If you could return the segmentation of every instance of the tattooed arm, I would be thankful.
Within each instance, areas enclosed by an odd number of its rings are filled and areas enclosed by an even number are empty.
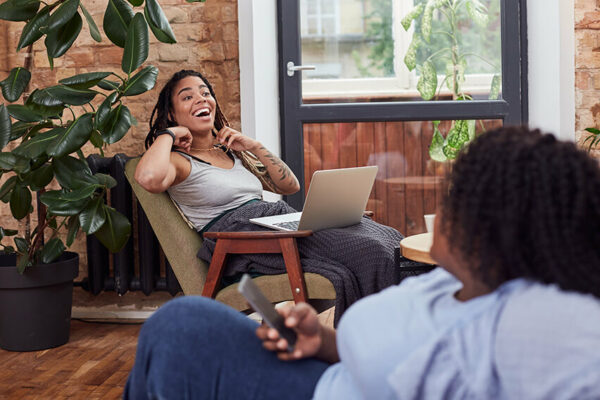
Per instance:
[[[249,151],[255,155],[266,166],[268,175],[264,177],[269,181],[279,194],[292,194],[297,192],[300,188],[299,182],[294,174],[290,169],[283,161],[268,150],[259,142],[229,127],[225,127],[217,133],[217,140],[221,143],[236,151]]]

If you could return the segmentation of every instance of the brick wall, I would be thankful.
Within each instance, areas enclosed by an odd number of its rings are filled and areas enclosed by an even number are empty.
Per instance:
[[[576,138],[581,143],[586,136],[585,128],[590,127],[600,128],[600,0],[575,0],[575,34],[576,42],[575,57],[576,129]],[[600,150],[595,150],[593,154],[600,159]]]
[[[172,74],[181,69],[194,69],[203,73],[214,87],[222,109],[233,127],[240,129],[240,95],[238,53],[237,0],[208,0],[204,3],[188,3],[184,0],[159,0],[179,43],[171,45],[158,42],[150,32],[151,45],[148,59],[144,65],[153,65],[159,68],[159,77],[155,89],[140,96],[126,99],[126,104],[139,123],[120,142],[105,148],[105,154],[109,156],[118,153],[137,155],[143,151],[143,142],[147,132],[149,118],[160,89]],[[54,70],[50,69],[42,39],[34,45],[31,89],[54,84],[60,79],[80,73],[99,71],[113,71],[120,72],[122,49],[112,44],[102,32],[102,43],[97,43],[91,37],[85,20],[84,27],[73,47],[62,57],[55,60]],[[24,65],[25,49],[17,54],[15,50],[24,23],[0,21],[0,81],[11,68]],[[102,30],[102,17],[108,0],[84,0],[84,4],[93,17],[100,30]],[[0,226],[15,228],[8,207],[0,202]],[[71,250],[79,252],[82,257],[81,267],[83,272],[87,265],[84,236],[80,235]],[[91,146],[86,153],[94,150]],[[135,12],[143,10],[138,7]]]

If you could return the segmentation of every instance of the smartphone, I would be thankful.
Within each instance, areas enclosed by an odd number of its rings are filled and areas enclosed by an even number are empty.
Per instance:
[[[259,313],[267,324],[278,331],[280,336],[286,340],[288,344],[288,352],[292,352],[297,339],[296,332],[293,330],[285,326],[283,317],[277,312],[275,308],[268,300],[252,280],[248,274],[244,274],[238,286],[238,291],[243,295],[254,310]]]

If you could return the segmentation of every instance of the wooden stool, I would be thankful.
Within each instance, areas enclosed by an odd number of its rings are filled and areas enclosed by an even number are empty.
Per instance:
[[[249,232],[206,232],[202,235],[206,238],[217,239],[216,244],[203,289],[202,296],[214,298],[218,290],[228,254],[282,253],[295,303],[308,301],[307,291],[296,242],[296,238],[311,236],[313,231],[295,231],[291,232],[283,231],[266,232],[262,231],[251,231]]]

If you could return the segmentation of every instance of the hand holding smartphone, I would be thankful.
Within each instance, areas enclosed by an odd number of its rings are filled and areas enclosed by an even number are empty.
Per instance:
[[[268,300],[254,283],[248,274],[244,274],[238,287],[238,291],[243,295],[254,310],[259,313],[267,324],[278,331],[280,336],[286,340],[288,344],[288,352],[292,352],[297,339],[297,336],[295,331],[285,326],[284,319],[276,310],[275,308]]]

